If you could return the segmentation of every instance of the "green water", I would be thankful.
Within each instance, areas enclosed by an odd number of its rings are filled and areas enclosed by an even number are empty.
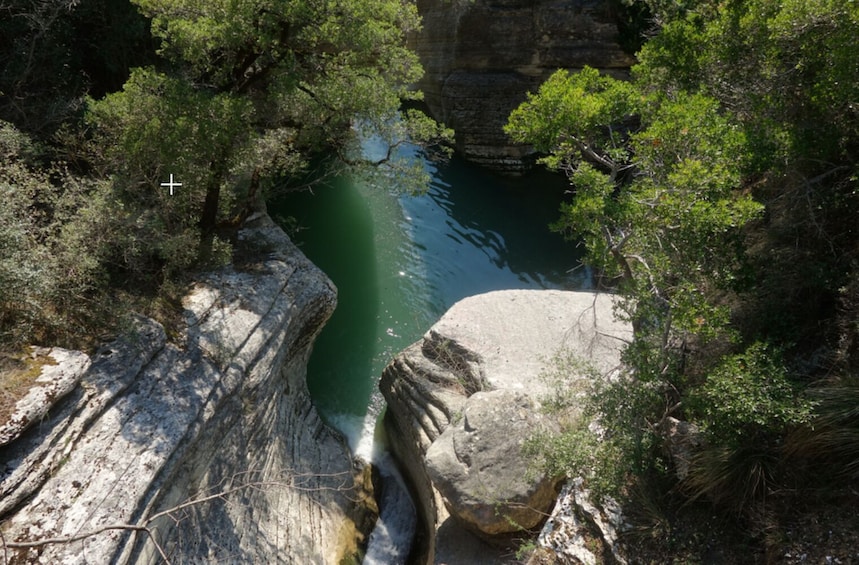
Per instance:
[[[273,217],[295,217],[300,228],[293,238],[306,255],[329,275],[338,288],[338,307],[317,341],[308,369],[308,387],[323,417],[354,439],[355,427],[379,412],[381,401],[376,385],[383,368],[395,354],[418,339],[457,299],[491,290],[515,288],[587,288],[588,272],[578,267],[578,249],[547,227],[558,216],[558,206],[568,185],[560,178],[542,173],[515,179],[500,177],[456,159],[439,167],[425,162],[434,179],[428,191],[420,195],[402,194],[390,187],[371,186],[342,177],[313,191],[288,195],[268,205]]]

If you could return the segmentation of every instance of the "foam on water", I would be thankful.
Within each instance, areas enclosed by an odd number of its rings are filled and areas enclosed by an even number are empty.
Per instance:
[[[331,423],[344,434],[355,457],[374,465],[382,477],[381,493],[377,493],[377,499],[380,509],[380,515],[369,537],[367,551],[363,561],[364,565],[396,565],[405,563],[411,549],[417,523],[416,510],[404,481],[390,453],[383,448],[382,442],[376,441],[379,417],[378,410],[371,410],[363,417],[346,414],[341,414],[330,417]]]
[[[363,565],[394,565],[405,564],[411,549],[417,524],[416,510],[405,484],[390,455],[383,451],[379,456],[376,464],[382,476],[382,494],[380,504],[380,516],[369,538],[367,552],[363,561]]]
[[[378,410],[369,410],[364,417],[350,414],[335,414],[328,417],[329,424],[342,433],[345,437],[355,458],[370,463],[375,463],[377,447],[374,440],[376,431],[378,416]]]

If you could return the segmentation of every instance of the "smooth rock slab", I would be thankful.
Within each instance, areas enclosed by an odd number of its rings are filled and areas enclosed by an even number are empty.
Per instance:
[[[554,498],[554,478],[540,476],[521,455],[521,443],[534,432],[549,427],[537,406],[553,389],[541,376],[556,368],[554,358],[571,356],[592,366],[606,379],[620,368],[620,351],[632,336],[630,326],[613,318],[614,297],[608,294],[546,290],[504,290],[469,297],[455,304],[420,340],[400,353],[385,369],[379,386],[388,404],[385,421],[391,447],[416,493],[419,510],[426,528],[422,560],[427,563],[468,563],[472,565],[515,562],[510,549],[501,550],[480,538],[494,538],[501,544],[517,524],[532,528],[551,508]],[[591,377],[589,370],[577,377]]]
[[[619,349],[632,338],[629,324],[615,319],[613,311],[614,297],[608,294],[551,290],[505,290],[467,298],[454,304],[430,330],[424,340],[443,341],[469,354],[487,388],[520,390],[536,398],[551,392],[549,385],[539,378],[551,365],[553,359],[560,353],[569,352],[586,361],[601,373],[607,375],[619,367]]]
[[[7,546],[4,555],[12,563],[162,563],[162,549],[174,563],[264,563],[329,564],[353,553],[367,517],[359,475],[344,440],[325,426],[312,404],[305,383],[307,362],[314,340],[337,303],[335,287],[264,214],[253,227],[239,232],[238,263],[202,278],[184,299],[186,326],[179,339],[168,340],[164,328],[152,320],[137,319],[134,331],[99,351],[76,387],[42,421],[0,449],[0,523]],[[22,547],[52,538],[75,538],[71,542]],[[121,525],[146,525],[153,535],[130,529]]]

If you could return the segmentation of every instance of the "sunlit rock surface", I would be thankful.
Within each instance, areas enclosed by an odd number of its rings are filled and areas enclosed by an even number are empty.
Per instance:
[[[238,264],[200,280],[184,299],[184,323],[169,340],[163,327],[151,320],[139,319],[127,336],[98,350],[78,385],[39,422],[0,450],[0,514],[5,542],[19,544],[53,538],[70,538],[112,527],[76,541],[7,550],[12,562],[65,563],[161,562],[164,553],[174,563],[208,562],[253,563],[336,563],[343,554],[353,551],[358,532],[373,524],[360,500],[365,496],[345,442],[325,426],[310,402],[305,381],[306,364],[314,339],[335,307],[336,292],[331,282],[262,214],[254,227],[241,231]],[[133,531],[117,525],[140,525],[150,529]]]
[[[449,425],[426,452],[427,471],[434,486],[445,500],[449,510],[472,531],[492,535],[511,533],[533,528],[541,522],[555,499],[557,479],[528,469],[530,460],[522,452],[523,445],[534,434],[548,432],[552,424],[541,412],[537,403],[524,392],[507,389],[478,392],[468,398],[461,415],[461,425]]]
[[[591,494],[580,477],[565,483],[550,515],[538,536],[537,549],[531,556],[525,565],[565,564],[574,565],[596,565],[600,563],[613,563],[619,565],[626,565],[628,560],[619,543],[618,533],[627,527],[620,506],[611,498],[603,498],[598,505],[591,500]]]
[[[620,2],[609,0],[418,0],[417,5],[423,19],[423,29],[411,38],[411,45],[419,55],[426,73],[418,85],[433,116],[456,130],[458,150],[469,160],[494,169],[510,172],[521,172],[529,163],[530,148],[512,143],[502,129],[511,111],[525,99],[526,92],[535,91],[550,74],[560,68],[577,69],[586,65],[623,75],[633,62],[633,57],[621,48],[619,41]]]
[[[35,379],[33,385],[25,395],[17,401],[6,422],[0,422],[0,447],[12,442],[33,425],[41,422],[52,407],[74,389],[90,365],[90,358],[86,353],[58,348],[46,348],[32,347],[30,357],[38,366],[39,375]]]
[[[559,487],[556,478],[542,476],[521,452],[521,445],[536,432],[552,428],[538,407],[552,387],[540,377],[552,367],[557,354],[569,353],[592,364],[605,377],[618,368],[620,347],[632,336],[628,325],[614,320],[611,295],[549,290],[510,290],[486,293],[459,301],[417,342],[398,355],[384,371],[380,386],[388,404],[385,423],[391,446],[415,490],[425,528],[423,558],[426,563],[514,563],[510,534],[537,526],[553,508]]]

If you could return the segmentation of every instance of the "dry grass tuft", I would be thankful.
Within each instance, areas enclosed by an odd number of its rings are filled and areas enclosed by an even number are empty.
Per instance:
[[[42,367],[46,365],[57,365],[56,361],[52,357],[45,355],[32,356],[28,354],[19,352],[15,354],[9,353],[0,353],[0,424],[7,422],[13,413],[17,402],[26,395],[35,384],[36,379],[41,375]]]

